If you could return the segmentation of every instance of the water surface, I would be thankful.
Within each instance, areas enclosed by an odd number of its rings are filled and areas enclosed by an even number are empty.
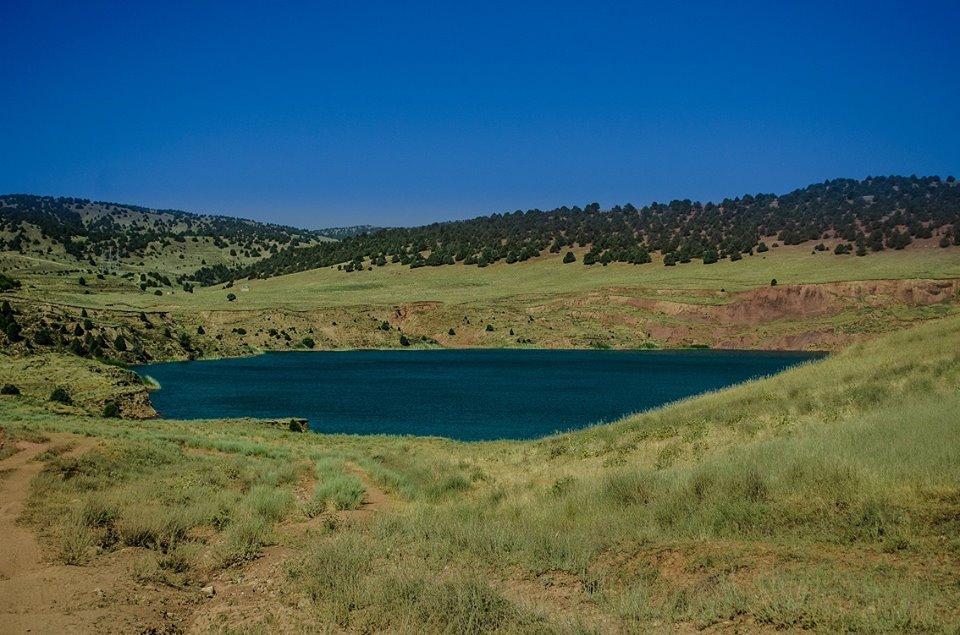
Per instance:
[[[242,417],[275,418],[293,416],[307,418],[313,431],[335,433],[436,435],[465,440],[533,438],[614,419],[686,397],[774,373],[814,357],[808,353],[692,350],[666,351],[496,350],[363,351],[270,353],[249,358],[152,364],[135,369],[158,380],[163,388],[150,396],[161,416],[181,419]]]

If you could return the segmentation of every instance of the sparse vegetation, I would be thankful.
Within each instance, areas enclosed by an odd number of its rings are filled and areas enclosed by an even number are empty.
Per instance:
[[[70,394],[65,388],[57,387],[50,393],[49,401],[66,405],[70,405],[73,403]]]
[[[0,306],[0,384],[22,394],[0,400],[0,459],[23,456],[14,443],[44,442],[27,463],[36,472],[22,520],[40,536],[44,557],[79,568],[121,566],[148,604],[164,593],[187,599],[162,605],[162,611],[192,611],[202,587],[241,580],[270,558],[280,559],[256,594],[227,596],[258,603],[254,618],[224,614],[218,629],[316,631],[566,632],[765,628],[835,631],[950,631],[960,628],[960,591],[953,582],[960,560],[955,524],[960,478],[956,456],[960,334],[955,180],[897,178],[828,182],[782,196],[761,195],[702,205],[688,201],[603,211],[597,206],[503,215],[420,228],[344,232],[342,243],[321,244],[315,234],[239,221],[218,220],[69,199],[0,199],[4,235]],[[615,423],[529,442],[459,443],[441,439],[311,434],[303,421],[284,417],[269,422],[136,420],[151,415],[145,384],[123,367],[125,363],[313,348],[425,346],[566,346],[610,348],[718,343],[736,346],[829,346],[842,352],[781,375],[688,400]]]
[[[911,623],[921,630],[948,631],[960,624],[960,590],[941,581],[952,578],[960,552],[952,527],[960,484],[957,428],[951,415],[960,405],[960,318],[949,318],[861,345],[784,373],[606,425],[530,442],[458,443],[433,439],[298,434],[276,427],[240,422],[128,422],[121,429],[102,418],[49,414],[40,402],[0,401],[0,414],[15,434],[70,433],[99,438],[99,447],[77,457],[52,456],[33,488],[26,517],[64,561],[85,567],[129,544],[151,556],[135,572],[145,580],[195,590],[221,567],[242,566],[279,537],[278,524],[298,514],[319,519],[319,534],[293,548],[279,592],[309,608],[288,618],[345,630],[451,629],[564,630],[573,624],[638,631],[685,624],[718,629],[731,619],[778,628],[896,631]],[[363,505],[366,489],[358,474],[364,474],[395,502],[361,523],[345,523],[336,515]],[[310,489],[299,499],[294,489],[309,476]]]
[[[581,263],[586,266],[619,262],[639,265],[651,262],[651,254],[659,251],[666,266],[682,265],[697,260],[709,265],[724,259],[735,261],[766,250],[763,237],[776,236],[778,244],[797,245],[829,238],[870,247],[870,251],[901,250],[915,239],[929,239],[937,231],[960,222],[960,188],[938,177],[873,176],[862,180],[835,179],[783,194],[749,194],[717,203],[676,200],[666,204],[655,203],[639,208],[627,203],[602,212],[598,203],[549,210],[529,210],[411,228],[392,228],[301,248],[292,245],[264,259],[239,268],[204,267],[193,276],[198,280],[217,282],[240,278],[262,278],[333,266],[344,272],[367,271],[366,262],[385,264],[387,259],[412,268],[461,264],[485,267],[497,262],[513,264],[573,246],[586,250]],[[574,255],[568,248],[562,262],[569,263]],[[819,241],[813,251],[827,251],[826,245]]]

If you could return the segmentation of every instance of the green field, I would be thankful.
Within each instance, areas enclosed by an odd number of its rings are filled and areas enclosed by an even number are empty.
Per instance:
[[[220,286],[196,289],[191,295],[179,289],[165,290],[162,296],[139,291],[132,282],[121,281],[112,276],[102,281],[87,276],[89,287],[77,286],[78,273],[50,276],[51,271],[68,269],[63,263],[46,263],[35,260],[11,260],[9,269],[27,285],[20,295],[93,308],[177,311],[257,309],[283,309],[302,310],[321,307],[372,306],[427,301],[449,303],[490,303],[514,298],[527,299],[611,289],[695,291],[740,291],[767,285],[775,278],[781,284],[808,284],[857,280],[960,278],[960,249],[931,247],[876,253],[862,258],[812,252],[806,247],[782,247],[735,262],[725,260],[708,266],[697,262],[667,268],[658,262],[642,265],[616,264],[586,267],[579,263],[564,265],[557,254],[518,264],[496,263],[485,268],[461,265],[412,269],[398,265],[375,267],[370,271],[347,273],[329,268],[266,279],[240,282],[227,291]],[[229,303],[225,296],[232,291],[238,299]]]
[[[0,417],[11,434],[25,438],[60,432],[91,436],[99,444],[80,458],[51,457],[32,489],[27,518],[38,530],[50,556],[95,572],[120,560],[129,565],[121,583],[159,585],[163,597],[192,597],[212,579],[228,592],[244,566],[264,550],[279,562],[270,584],[210,620],[218,604],[188,605],[170,620],[244,631],[289,629],[545,632],[735,628],[881,632],[912,630],[952,632],[960,627],[960,440],[956,414],[960,405],[960,318],[947,318],[867,343],[785,373],[594,428],[531,442],[460,443],[438,439],[302,435],[251,421],[116,421],[50,411],[41,393],[0,399]],[[375,491],[388,499],[382,506],[351,512]]]
[[[42,555],[32,571],[0,580],[0,612],[29,616],[18,626],[88,630],[121,623],[126,630],[214,632],[390,631],[407,632],[615,632],[681,630],[955,631],[960,628],[960,427],[960,249],[915,247],[857,258],[786,246],[736,262],[587,266],[547,255],[524,263],[410,269],[395,264],[354,273],[325,269],[186,292],[177,287],[138,289],[141,271],[179,272],[179,256],[101,269],[59,258],[3,253],[0,263],[23,286],[3,294],[22,333],[0,357],[0,384],[15,384],[21,394],[0,396],[0,488],[26,470],[36,471],[24,491],[22,521],[37,537]],[[687,346],[820,349],[840,352],[781,374],[585,430],[528,442],[461,443],[433,438],[296,434],[282,422],[131,420],[153,414],[143,382],[118,365],[66,354],[70,346],[96,339],[104,360],[176,359],[256,354],[265,350],[400,347],[575,347],[620,348]],[[34,580],[56,586],[69,601],[8,608],[6,598],[44,598]],[[41,328],[57,337],[54,346],[33,345]],[[65,388],[72,404],[49,401],[55,388]]]

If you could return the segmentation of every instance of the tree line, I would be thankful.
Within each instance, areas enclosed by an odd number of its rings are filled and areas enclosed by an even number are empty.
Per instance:
[[[724,259],[739,260],[743,255],[766,251],[777,243],[791,245],[827,240],[838,241],[833,253],[862,255],[886,249],[902,249],[916,239],[933,238],[936,231],[941,248],[960,243],[960,189],[954,177],[881,176],[862,179],[834,179],[782,194],[758,194],[704,203],[687,199],[636,207],[631,204],[617,205],[604,212],[597,203],[543,211],[535,209],[408,228],[390,228],[305,247],[290,246],[254,264],[233,268],[222,265],[201,268],[194,277],[206,285],[244,277],[263,278],[334,265],[347,273],[395,262],[412,268],[460,263],[484,267],[495,262],[518,263],[545,253],[566,253],[564,263],[575,262],[571,248],[588,249],[581,262],[585,266],[615,262],[641,264],[651,261],[651,253],[660,252],[667,267],[698,260],[708,264]],[[817,251],[828,249],[818,242]]]

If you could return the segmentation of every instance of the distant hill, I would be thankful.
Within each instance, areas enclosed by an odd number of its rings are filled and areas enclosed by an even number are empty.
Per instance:
[[[357,225],[351,226],[326,228],[317,230],[317,233],[333,239],[340,240],[364,234],[372,234],[386,228],[371,225]]]
[[[0,252],[69,259],[94,265],[115,262],[187,285],[220,283],[242,278],[262,278],[331,266],[350,272],[393,263],[411,267],[463,264],[483,267],[495,262],[517,263],[548,252],[566,254],[567,264],[647,263],[658,252],[664,265],[673,266],[697,260],[707,264],[767,250],[777,243],[791,245],[810,243],[813,250],[860,256],[886,249],[902,249],[913,243],[944,247],[960,244],[960,187],[954,178],[892,176],[829,180],[784,194],[754,194],[707,204],[686,199],[637,207],[629,203],[602,210],[598,204],[514,212],[408,228],[383,228],[367,225],[311,230],[241,219],[78,199],[22,195],[0,195]]]
[[[774,242],[793,245],[811,242],[813,249],[862,256],[885,249],[901,249],[915,241],[931,240],[941,247],[960,244],[960,188],[954,178],[892,176],[829,180],[784,194],[750,194],[712,204],[681,200],[638,207],[628,204],[601,211],[599,204],[497,214],[468,220],[436,223],[415,228],[393,228],[343,238],[337,242],[303,247],[292,245],[265,259],[229,271],[206,268],[198,272],[197,279],[214,282],[243,277],[267,277],[336,265],[349,272],[393,262],[413,267],[463,264],[483,267],[496,261],[521,262],[547,251],[557,253],[576,248],[586,251],[581,260],[584,265],[624,262],[640,264],[650,261],[653,252],[660,252],[667,267],[700,259],[707,264],[769,249]]]
[[[109,263],[143,265],[146,260],[156,269],[168,272],[178,271],[192,264],[191,272],[203,266],[222,275],[284,250],[330,240],[319,232],[225,216],[196,214],[177,210],[160,209],[83,199],[16,194],[0,195],[0,251],[63,257],[98,265]]]

